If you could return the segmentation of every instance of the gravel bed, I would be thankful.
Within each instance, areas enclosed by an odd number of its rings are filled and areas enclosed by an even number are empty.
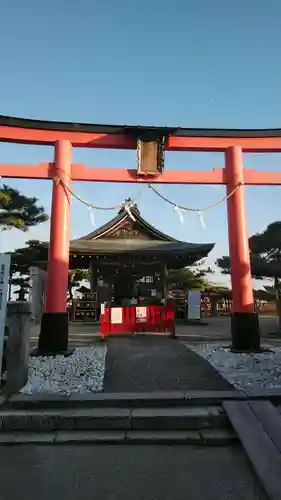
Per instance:
[[[224,347],[220,344],[203,344],[197,345],[185,344],[186,346],[205,359],[230,383],[236,388],[244,391],[249,395],[254,392],[259,391],[281,389],[281,347],[270,348],[270,353],[268,351],[256,354],[234,353],[229,349]]]
[[[102,346],[81,348],[75,350],[71,356],[67,357],[62,356],[48,357],[31,357],[29,363],[29,379],[27,384],[22,388],[21,393],[25,394],[46,393],[59,393],[68,395],[72,393],[83,392],[81,393],[97,392],[103,390],[103,383],[107,351],[106,344]]]

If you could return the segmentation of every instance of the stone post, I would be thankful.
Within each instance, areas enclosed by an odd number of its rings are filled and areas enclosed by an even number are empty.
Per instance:
[[[43,310],[45,281],[46,273],[45,271],[37,267],[30,267],[31,283],[31,292],[32,312],[32,316],[35,324],[40,324],[42,316]]]
[[[7,321],[9,333],[7,341],[6,352],[6,383],[4,391],[5,395],[9,396],[17,392],[27,383],[28,379],[29,346],[29,331],[31,323],[31,306],[29,302],[8,302],[7,309]]]

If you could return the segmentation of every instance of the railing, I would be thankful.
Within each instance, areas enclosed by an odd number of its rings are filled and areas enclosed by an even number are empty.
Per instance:
[[[100,318],[101,332],[101,338],[103,339],[106,335],[131,333],[132,334],[139,332],[149,332],[170,333],[171,336],[175,337],[174,309],[173,305],[170,304],[166,306],[132,306],[105,308]]]

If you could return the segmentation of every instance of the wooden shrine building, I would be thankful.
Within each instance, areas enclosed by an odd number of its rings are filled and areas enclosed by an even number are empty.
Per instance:
[[[167,289],[166,282],[167,270],[186,267],[207,256],[215,244],[196,244],[179,241],[159,231],[142,218],[138,206],[128,198],[122,206],[117,216],[101,227],[87,235],[71,241],[70,246],[70,260],[69,265],[71,269],[81,268],[90,270],[90,280],[91,292],[96,297],[97,305],[105,302],[115,305],[128,305],[132,303],[148,304],[160,304],[166,301],[167,295]]]

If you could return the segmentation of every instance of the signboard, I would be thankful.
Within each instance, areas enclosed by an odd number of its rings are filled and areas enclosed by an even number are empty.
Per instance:
[[[122,324],[123,319],[122,308],[122,307],[118,308],[112,308],[110,309],[111,313],[111,324]]]
[[[138,306],[140,307],[136,307],[136,318],[137,322],[146,322],[147,314],[147,308],[144,306]]]
[[[188,296],[188,319],[195,320],[200,320],[201,318],[201,292],[199,291],[189,291]]]
[[[7,304],[7,299],[9,278],[10,268],[10,255],[5,254],[0,254],[0,374],[1,374],[4,339],[5,329],[6,316]]]
[[[105,312],[105,305],[106,304],[102,303],[100,305],[100,313],[102,316]]]

